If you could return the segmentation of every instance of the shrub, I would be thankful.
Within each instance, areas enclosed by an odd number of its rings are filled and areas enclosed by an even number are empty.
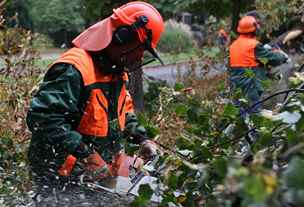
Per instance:
[[[41,49],[44,48],[52,48],[54,47],[54,43],[52,39],[46,35],[38,33],[36,33],[35,35],[34,33],[33,42],[33,48]]]
[[[28,166],[26,163],[26,153],[29,143],[29,132],[26,126],[25,119],[29,103],[32,88],[37,84],[41,71],[34,64],[37,57],[37,52],[31,46],[33,39],[32,33],[20,28],[8,28],[3,24],[4,20],[2,15],[4,4],[0,4],[0,61],[1,65],[0,74],[0,147],[0,206],[20,206],[31,201],[31,185]]]
[[[192,38],[192,33],[189,26],[182,23],[179,23],[173,20],[170,20],[165,23],[165,31],[160,41],[159,46],[159,50],[164,53],[174,53],[189,52],[192,48],[194,46],[194,42]]]

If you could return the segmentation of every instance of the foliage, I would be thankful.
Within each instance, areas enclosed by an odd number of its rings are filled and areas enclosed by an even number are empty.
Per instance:
[[[191,49],[194,45],[194,43],[192,39],[192,35],[189,26],[186,25],[181,23],[178,23],[173,20],[170,20],[165,23],[165,31],[161,38],[158,49],[162,52],[167,53],[173,53],[177,54],[183,52],[187,52],[191,50]]]
[[[50,48],[54,48],[54,42],[49,36],[42,34],[37,33],[32,35],[35,37],[33,37],[32,46],[33,48],[42,49]]]
[[[152,189],[150,188],[148,184],[144,184],[139,187],[139,192],[141,195],[141,196],[136,198],[132,204],[131,206],[134,207],[140,207],[144,206],[148,204],[151,197],[153,193]]]
[[[166,83],[163,81],[158,82],[154,81],[150,81],[148,82],[149,86],[148,90],[144,95],[144,99],[148,101],[147,102],[145,105],[145,107],[146,111],[150,112],[149,116],[157,112],[159,107],[158,99],[160,91],[160,87],[162,86],[166,86]]]
[[[264,114],[249,114],[246,123],[239,114],[240,110],[228,101],[231,97],[226,92],[225,75],[201,80],[191,72],[182,79],[183,83],[176,84],[175,89],[154,85],[153,105],[153,113],[150,113],[149,124],[160,129],[155,140],[166,154],[159,164],[159,172],[161,181],[164,185],[159,192],[164,197],[161,206],[167,206],[171,203],[181,206],[293,206],[303,206],[302,196],[304,185],[302,175],[304,158],[303,149],[303,103],[304,99],[303,95],[299,95],[290,100],[289,104],[272,116]],[[208,64],[212,65],[223,58],[216,52],[210,50],[210,54],[204,54],[210,61],[205,68],[208,72]],[[304,73],[298,73],[291,79],[295,87],[303,82]],[[254,137],[254,144],[250,145],[246,140],[247,136]]]
[[[262,0],[257,0],[255,3],[258,12],[263,16],[263,20],[268,22],[266,23],[268,24],[263,24],[263,29],[268,33],[270,33],[281,28],[279,27],[286,23],[287,28],[284,29],[292,29],[287,27],[292,27],[294,23],[298,24],[302,22],[303,25],[304,19],[304,1],[302,0],[276,0],[272,1]]]
[[[86,25],[90,25],[94,23],[98,20],[100,20],[111,15],[112,13],[112,9],[113,9],[125,3],[130,2],[127,0],[121,0],[113,2],[114,1],[106,0],[102,1],[96,0],[80,0],[80,2],[84,9],[81,12],[81,14],[84,19],[86,23]]]
[[[67,0],[42,0],[38,1],[28,1],[29,7],[29,14],[33,22],[33,25],[36,32],[41,32],[49,34],[49,33],[53,33],[61,31],[70,31],[68,32],[74,31],[79,32],[83,30],[84,26],[84,21],[80,14],[81,7],[80,0],[69,1]]]
[[[25,201],[23,199],[29,199],[27,192],[30,192],[31,188],[26,162],[26,151],[28,144],[29,133],[25,123],[25,118],[28,107],[30,94],[33,87],[37,83],[40,72],[33,64],[37,54],[30,46],[32,41],[32,34],[28,31],[18,28],[7,28],[4,24],[5,19],[1,19],[0,44],[1,62],[0,77],[0,125],[1,123],[0,133],[0,206],[15,206]],[[4,8],[0,7],[1,14]]]
[[[6,9],[4,13],[4,15],[6,18],[6,25],[10,26],[11,27],[19,27],[30,29],[32,28],[32,20],[29,15],[29,9],[28,0],[10,0],[6,2]]]
[[[37,1],[33,0],[11,0],[9,3],[9,12],[7,12],[6,16],[12,17],[9,23],[10,26],[19,25],[25,28],[29,28],[35,32],[44,33],[50,35],[58,42],[63,42],[58,40],[57,41],[59,35],[64,40],[66,44],[80,31],[99,20],[109,16],[112,12],[112,9],[130,1],[124,0],[116,1],[76,0],[71,2],[66,0],[62,1],[58,0],[52,0],[48,1],[44,0]],[[203,20],[197,21],[201,23],[204,22],[206,15],[212,15],[218,18],[230,17],[235,4],[240,4],[242,11],[245,11],[252,2],[240,0],[241,3],[235,3],[239,1],[219,0],[214,1],[208,0],[182,1],[180,0],[154,0],[149,2],[158,8],[164,19],[172,18],[173,17],[181,12],[190,12],[198,16],[197,18]]]
[[[152,119],[154,124],[160,128],[161,133],[157,139],[167,154],[160,164],[161,181],[166,185],[162,190],[163,196],[163,206],[173,203],[183,206],[284,206],[288,205],[297,206],[303,206],[302,194],[304,186],[302,175],[304,159],[302,151],[304,145],[303,140],[303,118],[290,122],[285,120],[295,120],[290,117],[283,118],[282,113],[286,115],[286,111],[299,113],[303,117],[303,96],[293,99],[289,105],[279,113],[280,119],[273,117],[251,114],[248,121],[256,127],[255,132],[257,139],[251,147],[253,155],[253,162],[248,162],[242,158],[241,148],[246,146],[245,136],[248,132],[248,127],[244,123],[239,115],[239,110],[232,104],[225,104],[224,100],[219,96],[211,102],[201,100],[198,96],[184,92],[179,86],[179,91],[167,88],[160,88],[159,102],[160,106],[158,111]]]
[[[200,13],[204,12],[217,17],[226,17],[231,15],[231,12],[233,8],[234,2],[230,0],[194,0],[190,1],[176,0],[151,0],[153,1],[148,1],[154,4],[161,12],[165,14],[165,16],[171,16],[176,12],[186,12],[184,11],[195,13]],[[243,11],[248,5],[252,4],[252,1],[242,1],[241,4]]]

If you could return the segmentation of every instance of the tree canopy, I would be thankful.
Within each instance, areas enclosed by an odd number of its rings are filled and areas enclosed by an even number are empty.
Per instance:
[[[34,30],[39,32],[48,33],[52,33],[57,32],[62,30],[65,31],[81,31],[84,27],[84,20],[80,14],[81,8],[80,0],[68,1],[70,0],[45,0],[33,1],[29,0],[29,13],[31,18],[33,22]]]
[[[130,1],[131,0],[121,0],[113,1],[107,0],[103,1],[93,0],[76,0],[72,1],[64,0],[11,0],[7,2],[7,9],[5,15],[13,18],[7,18],[7,23],[11,26],[18,24],[22,27],[36,32],[48,34],[54,39],[64,39],[68,41],[85,28],[99,20],[103,19],[112,13],[112,9]],[[275,31],[285,30],[294,26],[294,21],[297,24],[303,20],[304,3],[303,0],[276,0],[272,1],[264,0],[193,0],[189,1],[179,0],[149,0],[148,2],[154,5],[160,12],[165,20],[173,17],[182,12],[188,12],[203,18],[213,16],[220,20],[231,20],[225,21],[227,25],[231,25],[231,29],[235,32],[240,15],[245,13],[250,10],[255,10],[264,15],[264,19],[267,23],[263,25],[265,31],[269,34]],[[198,21],[202,23],[205,21]]]

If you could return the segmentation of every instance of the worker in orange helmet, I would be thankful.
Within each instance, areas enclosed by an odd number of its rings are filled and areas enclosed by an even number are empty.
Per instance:
[[[244,16],[238,23],[237,31],[239,34],[238,38],[234,41],[232,43],[229,49],[230,58],[229,61],[229,66],[230,81],[233,89],[240,89],[246,97],[251,105],[259,101],[264,90],[262,84],[263,86],[263,81],[267,78],[266,74],[267,70],[267,66],[276,66],[284,63],[288,60],[288,56],[280,50],[275,51],[270,48],[263,45],[257,40],[257,34],[260,28],[260,26],[255,17],[251,16]],[[254,110],[258,112],[261,108],[260,104]]]
[[[221,28],[218,32],[218,41],[220,46],[225,46],[227,44],[229,36],[228,37],[228,33],[223,29],[225,28]]]
[[[96,174],[108,173],[107,162],[110,162],[114,155],[122,149],[121,142],[124,138],[133,143],[140,144],[144,150],[147,159],[156,153],[155,144],[147,139],[146,130],[138,123],[133,107],[131,98],[127,90],[126,85],[128,74],[141,67],[144,50],[148,51],[157,59],[162,62],[155,50],[157,45],[164,30],[164,22],[158,11],[150,4],[143,2],[130,2],[114,10],[112,15],[88,28],[72,41],[74,47],[64,53],[50,66],[38,91],[33,97],[27,117],[27,123],[32,135],[29,153],[29,161],[34,176],[42,185],[53,184],[69,179],[73,175],[74,169],[68,169],[76,163],[81,162],[86,170]]]

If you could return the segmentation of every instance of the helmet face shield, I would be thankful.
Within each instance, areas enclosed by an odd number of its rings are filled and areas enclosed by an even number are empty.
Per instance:
[[[137,42],[136,40],[134,44],[132,40],[127,43],[122,44],[120,43],[116,43],[115,38],[113,39],[113,43],[110,45],[115,45],[114,48],[117,48],[112,51],[115,55],[120,55],[119,57],[115,57],[114,59],[116,63],[126,71],[128,72],[132,72],[153,61],[157,60],[163,65],[164,65],[163,61],[161,59],[155,49],[153,49],[151,41],[152,37],[152,31],[148,29],[143,26],[143,28],[146,32],[146,38],[143,44],[137,37]],[[144,51],[148,51],[153,57],[153,59],[151,59],[144,63],[142,63],[143,55]],[[110,55],[108,56],[112,56],[114,55]]]
[[[125,71],[129,72],[133,72],[139,69],[143,66],[148,64],[156,60],[158,60],[163,66],[164,64],[163,62],[156,51],[151,47],[149,43],[145,43],[147,44],[141,44],[124,52],[123,53],[120,60],[121,61],[121,65],[123,65]],[[144,62],[143,61],[143,57],[144,51],[145,51],[149,52],[152,56],[154,58],[151,58],[148,60]]]
[[[161,34],[164,30],[164,23],[162,18],[158,11],[151,5],[147,3],[143,2],[131,2],[117,9],[113,9],[114,13],[112,16],[127,24],[131,25],[135,25],[136,30],[138,35],[139,41],[143,43],[145,49],[156,59],[162,64],[164,64],[155,49],[159,41]]]
[[[145,29],[146,31],[147,37],[144,44],[145,46],[145,50],[146,50],[156,59],[163,65],[164,65],[164,63],[154,48],[153,48],[151,40],[152,38],[152,31],[147,29]]]

